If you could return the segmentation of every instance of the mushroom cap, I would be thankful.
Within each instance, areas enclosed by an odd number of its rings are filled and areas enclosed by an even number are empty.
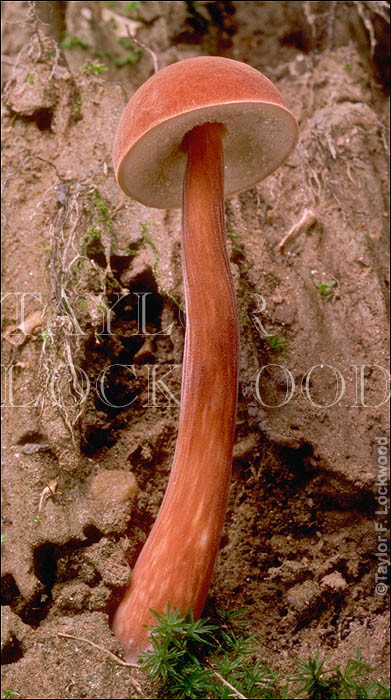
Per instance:
[[[185,134],[196,126],[209,122],[219,122],[225,126],[223,141],[225,170],[224,175],[224,195],[227,196],[249,188],[279,167],[296,145],[298,138],[297,122],[272,82],[257,70],[241,62],[221,57],[197,57],[180,61],[161,70],[145,82],[134,94],[126,106],[115,136],[113,151],[113,162],[118,184],[125,193],[147,206],[165,209],[182,207],[182,189],[187,157],[181,146]]]

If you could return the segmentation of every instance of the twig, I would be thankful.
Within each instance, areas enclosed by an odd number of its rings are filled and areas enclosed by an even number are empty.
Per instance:
[[[213,674],[227,687],[235,693],[235,697],[245,700],[246,700],[246,696],[242,694],[233,686],[226,680],[225,680],[223,676],[213,669],[212,670]]]
[[[124,661],[119,657],[105,648],[97,644],[86,638],[59,632],[58,631],[58,636],[73,639],[79,641],[83,641],[87,643],[111,657],[112,659],[121,665],[128,667],[132,667],[138,669],[139,669],[138,664],[134,664],[130,663]]]
[[[86,638],[73,635],[65,633],[57,632],[58,636],[85,642],[89,644],[97,649],[101,651],[113,659],[114,661],[123,666],[128,667],[139,669],[138,664],[134,664],[123,661],[122,659],[111,652],[105,648],[97,644]]]
[[[40,495],[40,497],[38,509],[38,513],[42,512],[43,505],[46,500],[51,497],[54,497],[57,488],[58,482],[55,480],[51,480],[48,484],[43,490]]]
[[[283,252],[285,246],[288,242],[293,242],[300,234],[308,231],[316,222],[317,218],[313,210],[305,209],[303,214],[299,221],[295,223],[284,237],[280,242],[277,247],[279,252]]]
[[[131,33],[128,26],[126,26],[126,30],[128,35],[132,42],[148,53],[152,58],[153,61],[154,71],[156,73],[159,71],[158,64],[157,54],[151,49],[149,47],[139,40],[133,35]]]

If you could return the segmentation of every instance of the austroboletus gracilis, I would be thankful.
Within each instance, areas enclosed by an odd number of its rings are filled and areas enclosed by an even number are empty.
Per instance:
[[[112,628],[124,647],[127,660],[133,663],[149,645],[147,626],[156,622],[150,610],[165,612],[169,602],[172,609],[179,608],[185,613],[191,608],[195,618],[199,617],[204,606],[223,525],[231,470],[238,383],[238,320],[225,238],[224,198],[253,186],[280,166],[295,147],[298,137],[298,124],[275,86],[257,70],[240,62],[220,57],[196,57],[170,65],[154,75],[136,91],[124,111],[114,140],[113,159],[117,182],[125,193],[147,206],[166,209],[182,207],[182,261],[186,306],[186,330],[178,437],[168,487],[155,523],[134,567],[130,584],[114,616]]]

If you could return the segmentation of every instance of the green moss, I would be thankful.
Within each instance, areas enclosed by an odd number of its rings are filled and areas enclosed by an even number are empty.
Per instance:
[[[169,604],[165,615],[153,612],[157,623],[150,627],[152,650],[142,654],[140,658],[142,670],[149,672],[153,678],[163,681],[166,693],[163,697],[176,698],[225,698],[240,697],[260,699],[289,698],[310,700],[376,698],[389,698],[389,688],[379,682],[368,680],[372,672],[371,667],[363,661],[359,649],[354,658],[349,659],[343,668],[336,666],[329,667],[325,658],[321,658],[318,651],[306,661],[296,660],[297,673],[286,678],[257,658],[257,646],[255,637],[247,633],[241,611],[219,611],[215,625],[206,618],[195,621],[191,612],[187,615],[180,614],[179,609],[171,611]]]

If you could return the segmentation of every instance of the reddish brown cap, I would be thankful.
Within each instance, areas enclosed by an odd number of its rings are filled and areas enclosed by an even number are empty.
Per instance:
[[[115,136],[113,151],[113,162],[118,183],[125,193],[147,206],[161,208],[181,208],[182,188],[187,156],[180,148],[184,135],[194,127],[207,122],[221,122],[226,127],[223,139],[225,168],[225,196],[247,189],[274,171],[288,156],[297,143],[298,135],[297,122],[274,85],[260,72],[244,63],[221,57],[195,57],[170,65],[154,75],[139,88],[127,104]]]

